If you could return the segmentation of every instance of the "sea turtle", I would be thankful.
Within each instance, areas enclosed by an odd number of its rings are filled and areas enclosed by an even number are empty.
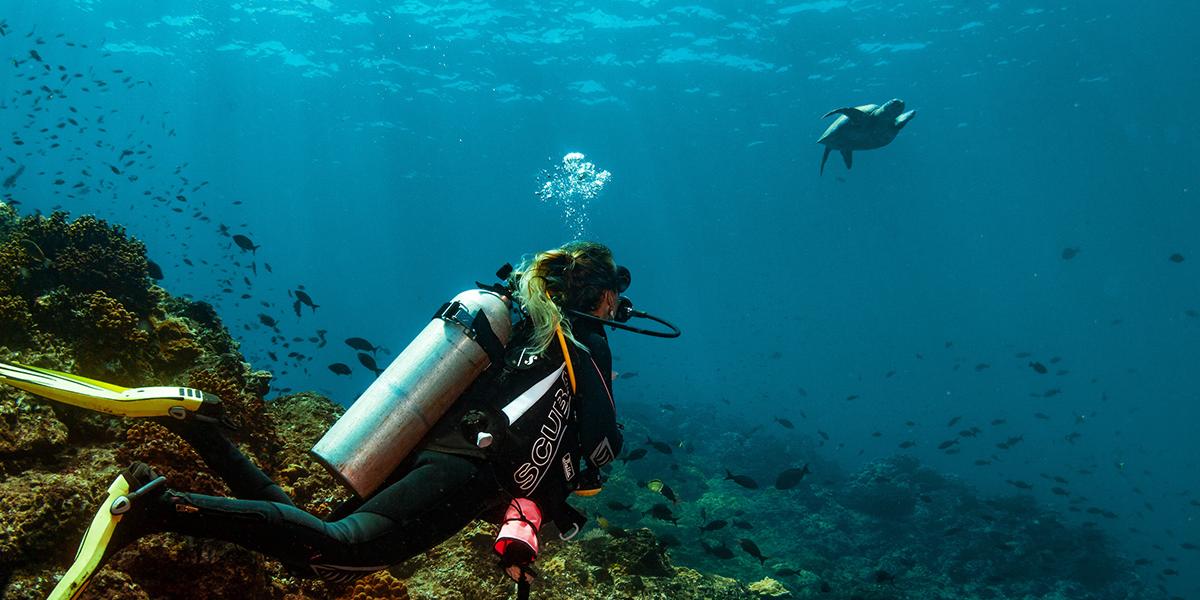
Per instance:
[[[822,173],[831,150],[839,150],[848,169],[852,167],[852,151],[873,149],[885,146],[891,142],[902,128],[915,116],[915,110],[904,112],[905,104],[901,99],[893,99],[880,106],[871,104],[855,107],[839,108],[826,113],[822,118],[834,115],[840,115],[816,142],[826,146],[821,162],[820,171]]]

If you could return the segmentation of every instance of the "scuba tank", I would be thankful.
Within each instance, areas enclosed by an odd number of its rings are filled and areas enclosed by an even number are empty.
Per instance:
[[[475,289],[462,292],[438,311],[431,321],[323,436],[310,452],[337,479],[364,499],[374,492],[403,461],[442,416],[489,365],[502,363],[504,350],[512,334],[512,300],[492,290]],[[491,440],[482,438],[476,441],[482,447]]]

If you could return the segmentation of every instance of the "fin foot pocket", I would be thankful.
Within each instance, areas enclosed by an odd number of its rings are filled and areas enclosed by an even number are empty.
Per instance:
[[[112,554],[138,537],[142,528],[138,526],[135,512],[141,509],[141,504],[152,500],[156,492],[161,492],[165,486],[166,478],[158,475],[143,463],[134,463],[116,478],[107,489],[107,495],[84,534],[73,563],[50,594],[47,600],[73,600],[83,592],[92,578]]]

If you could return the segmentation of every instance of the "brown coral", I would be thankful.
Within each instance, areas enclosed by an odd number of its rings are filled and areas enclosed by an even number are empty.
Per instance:
[[[205,468],[202,458],[181,438],[157,423],[143,419],[133,422],[127,430],[125,444],[119,449],[118,460],[123,464],[139,461],[150,464],[156,471],[165,476],[172,487],[189,491],[213,495],[226,495],[229,489]]]
[[[403,581],[394,577],[386,571],[378,571],[356,581],[352,589],[347,595],[339,597],[339,599],[354,600],[375,600],[379,599],[396,600],[407,600],[409,597],[407,589]]]
[[[29,305],[23,298],[13,295],[0,295],[0,344],[10,345],[15,344],[22,344],[28,342],[33,332],[34,324]]]
[[[147,315],[154,303],[154,297],[149,288],[148,271],[144,244],[127,236],[121,226],[112,226],[93,216],[86,215],[68,223],[66,213],[59,211],[48,216],[23,218],[0,249],[0,289],[11,289],[29,301],[59,286],[65,286],[72,294],[84,294],[101,290],[124,305],[134,314]]]
[[[163,320],[155,321],[153,325],[153,331],[158,347],[158,354],[167,367],[174,369],[181,369],[195,362],[202,355],[202,349],[195,339],[191,329],[184,320],[176,318],[171,318]]]

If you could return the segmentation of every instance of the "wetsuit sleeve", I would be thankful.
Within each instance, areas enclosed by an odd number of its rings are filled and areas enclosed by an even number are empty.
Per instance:
[[[576,370],[579,401],[578,415],[580,447],[589,467],[594,468],[610,463],[621,450],[623,438],[617,425],[615,406],[611,390],[612,359],[607,341],[602,334],[592,333],[582,340],[591,353],[578,352],[579,365]]]

